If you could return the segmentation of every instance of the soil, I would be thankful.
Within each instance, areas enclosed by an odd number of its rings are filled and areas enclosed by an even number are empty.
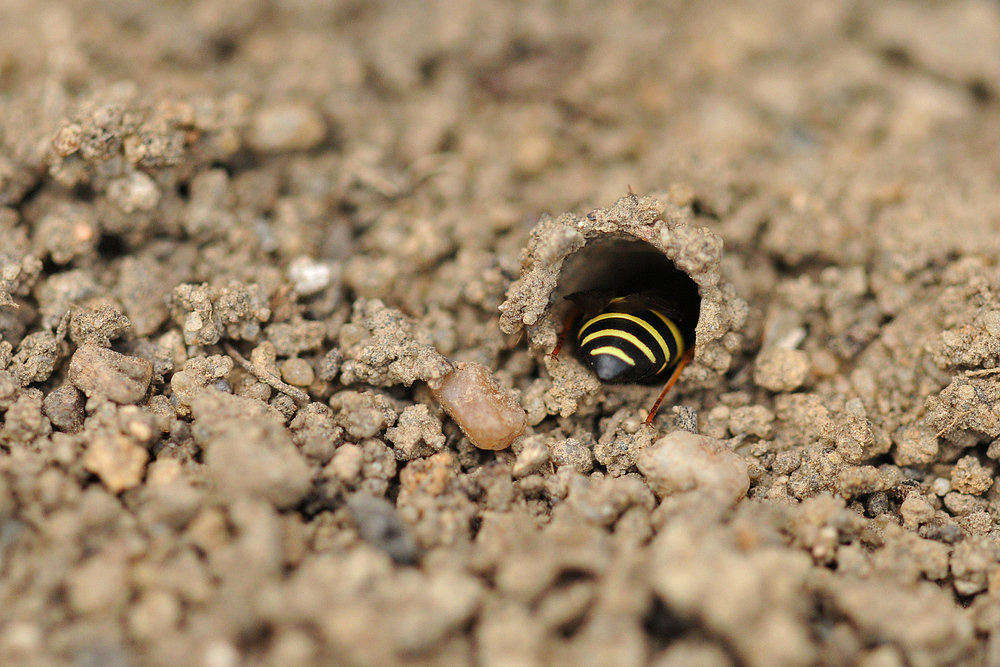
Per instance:
[[[9,665],[615,665],[696,666],[1000,664],[1000,82],[1000,4],[984,0],[695,2],[474,2],[470,0],[107,2],[0,2],[0,657]],[[661,386],[600,384],[571,349],[551,358],[572,284],[603,279],[638,258],[602,252],[604,239],[636,238],[692,280],[701,299],[694,360],[649,428],[642,423]],[[437,402],[458,379],[464,395]]]

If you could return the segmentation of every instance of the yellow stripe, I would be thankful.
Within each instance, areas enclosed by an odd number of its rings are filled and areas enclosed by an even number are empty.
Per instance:
[[[606,313],[597,316],[588,321],[581,329],[581,334],[583,330],[600,321],[615,318],[621,318],[639,325],[649,333],[660,347],[665,357],[670,358],[669,348],[665,340],[660,334],[652,325],[640,318],[627,313]],[[651,361],[655,361],[655,356],[648,346],[637,344],[634,336],[615,330],[607,330],[614,331],[614,334],[625,338],[627,334],[631,338],[630,342],[637,345]],[[676,338],[680,335],[672,323],[669,325]],[[593,335],[593,333],[581,342],[581,345],[585,344]]]
[[[655,361],[655,356],[651,349],[644,343],[631,333],[615,329],[601,329],[590,334],[582,340],[580,344],[582,348],[593,339],[601,337],[611,337],[620,338],[627,341],[636,347],[648,358],[651,363]]]
[[[656,310],[650,311],[658,316],[670,330],[676,343],[677,354],[675,358],[679,358],[683,353],[685,349],[685,343],[682,335],[672,320],[663,314]]]
[[[604,346],[593,350],[589,353],[591,357],[601,354],[608,354],[621,360],[631,366],[635,366],[635,362],[623,351],[619,348],[611,346]]]

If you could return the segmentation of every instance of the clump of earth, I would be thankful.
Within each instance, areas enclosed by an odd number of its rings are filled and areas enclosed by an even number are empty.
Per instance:
[[[130,4],[65,2],[0,6],[0,652],[6,664],[107,665],[705,665],[932,665],[996,663],[1000,617],[1000,267],[1000,7],[985,0],[918,2],[617,3],[388,2]],[[563,293],[604,235],[645,242],[694,282],[701,302],[694,359],[649,427],[642,423],[661,386],[601,384],[574,355],[572,342],[554,359]]]

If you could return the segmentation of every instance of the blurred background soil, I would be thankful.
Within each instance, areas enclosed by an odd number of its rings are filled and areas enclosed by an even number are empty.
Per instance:
[[[287,0],[45,2],[0,0],[0,661],[13,665],[637,665],[676,666],[1000,664],[1000,286],[1000,5],[985,0],[692,2],[653,1]],[[544,213],[583,215],[652,192],[673,215],[724,239],[721,275],[748,307],[738,331],[729,332],[715,386],[683,380],[655,421],[660,442],[639,427],[659,387],[592,387],[573,410],[553,403],[551,365],[519,335],[500,333],[498,308],[520,275],[530,231]],[[527,412],[528,432],[507,451],[478,450],[436,403],[428,386],[459,361],[483,364]]]

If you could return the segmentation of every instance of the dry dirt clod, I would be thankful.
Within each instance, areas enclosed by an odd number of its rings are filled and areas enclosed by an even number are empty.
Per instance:
[[[92,344],[104,347],[111,347],[110,341],[120,336],[131,328],[131,322],[113,306],[106,304],[102,304],[91,308],[74,310],[70,319],[69,330],[70,339],[79,345]]]
[[[737,407],[731,411],[728,421],[729,430],[735,435],[747,434],[763,439],[771,438],[775,417],[774,413],[764,406],[760,405]]]
[[[323,471],[324,476],[338,479],[348,485],[354,487],[360,480],[364,464],[364,454],[362,448],[352,443],[343,443],[336,451]]]
[[[51,430],[51,425],[49,421],[43,414],[43,399],[40,391],[30,389],[18,393],[16,400],[8,406],[4,418],[4,423],[0,430],[0,442],[6,443],[15,442],[28,443],[38,437],[47,435]]]
[[[386,439],[393,444],[399,458],[407,460],[429,455],[444,448],[446,439],[442,431],[442,425],[439,419],[431,415],[427,405],[420,404],[406,407],[398,418],[396,426],[388,428],[386,432]]]
[[[51,376],[59,356],[59,340],[51,331],[39,331],[28,335],[21,341],[16,352],[10,360],[9,369],[13,376],[24,386],[32,383],[45,381]]]
[[[325,324],[321,322],[308,321],[280,322],[269,325],[264,332],[269,342],[273,344],[276,352],[280,356],[291,357],[312,350],[320,348],[327,333]]]
[[[219,355],[214,355],[207,357],[196,357],[186,360],[183,369],[173,374],[171,378],[170,385],[178,414],[185,415],[189,413],[191,403],[196,395],[200,392],[228,376],[233,367],[233,360],[229,356]]]
[[[311,485],[312,472],[304,457],[294,445],[282,419],[261,402],[216,391],[207,390],[196,394],[191,403],[191,411],[194,418],[192,431],[196,442],[205,450],[205,462],[220,491],[228,498],[247,496],[265,499],[281,510],[292,507],[305,496]]]
[[[754,374],[754,380],[757,385],[774,392],[789,392],[798,389],[808,377],[811,370],[809,356],[805,351],[775,347],[760,353],[755,363]]]
[[[83,425],[85,415],[84,410],[85,401],[83,395],[77,388],[70,384],[64,384],[50,392],[45,398],[43,404],[43,411],[55,427],[63,431],[72,433],[78,431]]]
[[[937,456],[939,449],[938,439],[934,431],[929,426],[922,424],[915,424],[900,429],[893,437],[895,443],[894,458],[896,464],[902,466],[926,464],[934,460]]]
[[[69,369],[69,379],[72,384],[89,397],[99,396],[120,404],[137,403],[144,397],[149,387],[153,371],[153,365],[144,359],[123,355],[110,349],[91,344],[86,344],[78,348],[71,359]]]
[[[547,452],[547,457],[556,467],[569,466],[582,474],[590,473],[594,466],[594,455],[591,448],[576,438],[567,438],[548,443]]]
[[[378,435],[396,420],[397,413],[390,400],[383,395],[372,392],[359,392],[351,390],[346,390],[337,393],[330,397],[330,407],[334,410],[336,424],[345,429],[351,437],[360,440]]]
[[[111,493],[116,494],[136,487],[141,483],[149,457],[149,452],[126,435],[112,431],[96,433],[87,448],[83,458],[84,468],[97,475]]]
[[[973,495],[980,495],[988,491],[994,482],[991,471],[983,466],[975,456],[966,456],[958,461],[952,471],[951,476],[952,488],[961,493]]]
[[[724,503],[733,504],[746,495],[750,482],[746,462],[720,441],[707,437],[679,431],[667,435],[640,452],[636,462],[640,472],[644,475],[651,488],[660,498],[686,492],[695,492],[706,495]]]
[[[454,365],[454,371],[432,385],[432,392],[441,406],[455,421],[473,444],[482,449],[499,450],[507,448],[527,427],[526,414],[516,399],[499,385],[488,368],[473,362],[459,362]]]
[[[934,507],[923,497],[920,494],[911,492],[903,501],[900,506],[900,513],[903,523],[903,527],[912,530],[916,530],[921,524],[929,522],[933,519],[935,514]]]
[[[127,601],[129,592],[123,553],[118,550],[111,550],[88,559],[69,576],[68,596],[70,604],[77,613],[92,613],[102,609],[115,611]]]
[[[212,345],[224,338],[255,341],[259,338],[262,324],[270,318],[271,312],[264,289],[258,284],[243,284],[232,280],[227,287],[219,288],[187,284],[176,286],[171,297],[171,308],[174,319],[182,328],[185,342],[190,345]]]
[[[345,384],[362,382],[379,386],[404,385],[409,386],[418,380],[432,382],[440,379],[452,371],[451,363],[431,344],[431,335],[399,311],[388,307],[378,299],[358,299],[354,305],[351,318],[340,330],[339,345],[342,356],[340,367],[340,381]]]

